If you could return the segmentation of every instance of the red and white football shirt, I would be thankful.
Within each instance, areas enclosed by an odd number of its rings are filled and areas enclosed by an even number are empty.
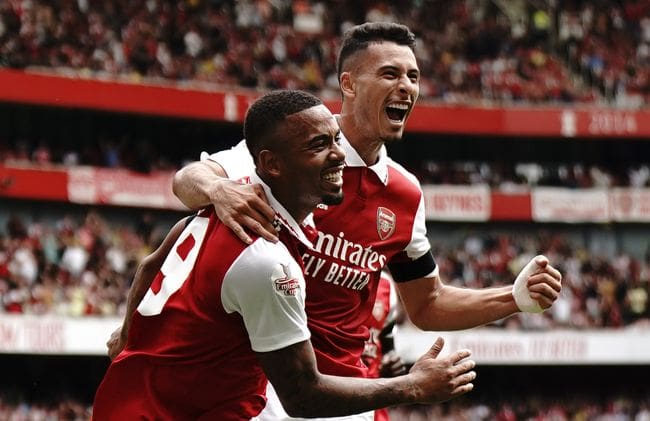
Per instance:
[[[308,339],[310,335],[304,308],[305,284],[300,263],[301,251],[312,245],[297,223],[273,197],[268,187],[264,186],[269,199],[283,225],[279,234],[281,242],[274,244],[258,237],[249,247],[242,242],[208,209],[200,212],[187,226],[178,239],[133,317],[126,348],[111,364],[96,394],[93,417],[97,420],[165,419],[247,420],[257,415],[265,405],[265,391],[267,380],[254,353],[277,350]],[[251,182],[262,183],[256,176],[251,176]]]
[[[313,214],[318,234],[313,247],[302,255],[307,285],[306,309],[319,369],[322,373],[353,377],[367,376],[367,370],[361,359],[368,330],[365,324],[373,309],[377,287],[382,268],[389,266],[396,283],[433,275],[437,269],[431,254],[426,231],[423,194],[418,180],[401,166],[390,159],[382,147],[378,162],[368,167],[349,142],[342,135],[341,144],[346,153],[346,165],[343,176],[344,199],[340,205],[333,206],[319,205]],[[252,173],[252,159],[243,140],[234,148],[201,158],[219,162],[232,180]]]

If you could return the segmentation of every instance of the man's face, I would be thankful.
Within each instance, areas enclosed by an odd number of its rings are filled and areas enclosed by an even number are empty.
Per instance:
[[[297,197],[304,197],[304,203],[310,203],[312,207],[319,203],[335,205],[341,203],[343,198],[342,185],[343,181],[342,177],[345,155],[339,144],[340,130],[331,112],[323,105],[319,105],[288,116],[283,124],[279,129],[278,136],[286,140],[287,153],[283,154],[283,177],[291,182]]]
[[[349,69],[349,76],[352,83],[353,94],[353,111],[357,125],[362,132],[362,136],[389,142],[398,140],[402,137],[406,121],[417,99],[419,92],[419,80],[420,74],[414,54],[409,47],[396,44],[392,42],[371,43],[366,50],[360,51]]]

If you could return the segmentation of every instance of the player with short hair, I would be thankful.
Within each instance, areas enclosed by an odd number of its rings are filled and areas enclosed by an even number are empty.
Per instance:
[[[415,36],[406,26],[392,23],[366,23],[352,28],[344,35],[337,65],[343,105],[337,119],[342,132],[341,145],[346,153],[346,166],[344,170],[344,201],[338,206],[322,205],[315,210],[314,218],[318,232],[313,248],[302,255],[308,289],[306,307],[319,369],[324,373],[363,378],[367,373],[361,357],[368,331],[364,324],[372,310],[381,270],[386,267],[390,269],[407,313],[413,323],[423,330],[453,330],[479,326],[521,311],[540,311],[551,306],[561,290],[561,274],[542,256],[538,256],[512,287],[477,289],[456,288],[443,283],[431,252],[426,230],[423,194],[417,178],[387,156],[385,144],[400,140],[407,120],[418,97],[420,72],[414,54]],[[273,232],[269,222],[272,214],[265,202],[263,192],[255,186],[244,186],[232,181],[250,172],[250,163],[243,141],[237,146],[186,166],[177,173],[174,182],[174,192],[189,207],[205,206],[212,203],[220,217],[242,240],[249,241],[244,226],[272,241]],[[271,400],[266,411],[277,414]],[[370,412],[365,419],[373,419]]]
[[[324,373],[361,378],[367,374],[361,355],[368,332],[364,324],[372,310],[381,269],[390,269],[407,313],[413,323],[423,330],[454,330],[479,326],[521,311],[538,312],[550,307],[561,291],[561,274],[542,256],[537,256],[517,278],[513,287],[478,289],[457,288],[443,283],[431,252],[426,230],[423,194],[417,178],[387,156],[385,144],[401,139],[406,122],[418,97],[420,72],[414,54],[415,36],[406,26],[392,23],[366,23],[354,27],[345,34],[338,60],[339,81],[343,99],[341,112],[337,119],[342,132],[341,145],[346,153],[346,166],[344,170],[344,201],[338,206],[322,205],[315,210],[314,217],[318,231],[313,250],[308,250],[302,255],[308,289],[306,307],[319,369]],[[174,181],[174,192],[190,209],[213,204],[220,219],[245,242],[251,241],[244,227],[271,241],[276,240],[272,226],[273,210],[266,204],[263,189],[233,181],[251,172],[252,164],[244,141],[235,147],[190,164],[177,172]],[[265,413],[276,414],[277,400],[270,400]],[[372,419],[372,412],[354,419]]]
[[[245,119],[244,132],[257,169],[250,176],[252,182],[262,186],[274,212],[279,242],[273,243],[255,235],[251,244],[245,244],[215,216],[212,207],[201,210],[190,220],[172,230],[162,245],[168,252],[161,269],[130,319],[130,327],[125,348],[113,361],[96,393],[92,418],[98,420],[155,419],[184,420],[246,420],[256,417],[264,406],[267,377],[273,384],[285,408],[296,416],[321,416],[351,414],[398,403],[441,401],[472,390],[474,362],[466,359],[470,352],[463,350],[445,358],[436,359],[442,345],[439,339],[409,374],[386,381],[334,377],[318,373],[307,324],[302,254],[313,245],[307,234],[313,230],[311,212],[318,203],[336,204],[342,201],[342,174],[345,155],[339,144],[339,128],[329,110],[313,95],[298,91],[276,91],[265,95],[253,104]]]

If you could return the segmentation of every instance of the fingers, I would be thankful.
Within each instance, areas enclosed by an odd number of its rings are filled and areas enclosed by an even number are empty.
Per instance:
[[[561,281],[562,277],[560,271],[548,263],[548,259],[543,261],[547,262],[541,265],[538,263],[539,256],[535,258],[535,262],[538,266],[531,276],[538,274],[546,274]]]
[[[110,359],[111,360],[112,360],[120,353],[123,348],[123,347],[120,341],[116,339],[111,338],[106,344],[108,351],[107,353]]]
[[[460,386],[459,386],[452,391],[451,396],[450,398],[454,398],[467,393],[473,390],[474,386],[473,383],[467,383]]]
[[[405,364],[404,364],[400,361],[391,366],[391,372],[393,377],[405,374],[407,372],[407,368]]]
[[[247,244],[251,244],[252,240],[246,231],[247,229],[272,242],[277,242],[278,240],[273,224],[261,213],[245,204],[239,204],[239,206],[233,205],[229,208],[215,208],[218,216],[224,224],[234,232],[237,237]]]
[[[561,284],[560,279],[553,277],[545,273],[531,276],[528,281],[528,291],[531,299],[535,300],[544,310],[552,306],[552,305],[559,297],[561,289]]]
[[[476,366],[476,364],[474,360],[468,359],[470,360],[465,360],[454,365],[458,374],[470,371],[471,370]]]
[[[272,207],[268,204],[268,200],[265,193],[264,188],[260,185],[253,185],[254,192],[261,200],[260,202],[256,202],[256,206],[254,208],[258,211],[269,221],[273,221],[275,217],[275,212]]]
[[[444,358],[436,358],[444,344],[442,338],[438,338],[430,350],[417,361],[412,368],[409,375],[416,377],[416,383],[422,387],[422,402],[442,402],[473,390],[473,381],[476,377],[475,367],[476,363],[467,357],[472,353],[467,348],[455,352]]]
[[[541,268],[545,268],[548,265],[549,261],[547,257],[543,255],[539,255],[534,258],[536,265]]]
[[[221,220],[227,227],[231,229],[238,238],[247,244],[252,244],[252,239],[246,232],[244,228],[232,218],[225,218]]]
[[[451,394],[454,397],[470,392],[474,386],[472,381],[476,379],[477,373],[473,369],[477,364],[472,360],[466,360],[456,365],[457,372],[456,370],[455,378],[452,383],[453,390]]]
[[[381,377],[393,377],[401,375],[406,373],[406,367],[404,363],[400,357],[395,353],[391,351],[391,352],[383,356],[381,362],[380,369]]]
[[[532,299],[532,294],[535,293],[551,298],[557,298],[562,287],[556,282],[550,281],[545,282],[541,282],[537,283],[529,284],[528,289]]]
[[[530,276],[527,283],[528,290],[531,292],[537,292],[543,294],[548,291],[549,296],[559,293],[562,289],[561,280],[548,274],[544,273]]]
[[[267,203],[264,189],[259,185],[244,185],[231,182],[218,184],[218,192],[214,194],[213,202],[217,215],[222,222],[234,232],[237,237],[247,244],[252,244],[252,239],[246,229],[272,242],[279,241],[272,223],[275,217],[275,210]]]
[[[457,364],[464,359],[469,357],[471,355],[471,351],[467,349],[462,349],[450,355],[450,360],[453,365]],[[473,366],[469,368],[469,369],[473,368]]]
[[[253,211],[254,216],[243,214],[238,214],[236,218],[230,217],[224,217],[223,222],[228,227],[243,241],[248,244],[252,243],[252,240],[246,231],[246,228],[269,241],[274,242],[278,241],[277,235],[272,223],[265,220],[264,224],[259,222],[262,217],[262,215]]]
[[[434,358],[437,358],[444,346],[444,340],[442,337],[438,337],[432,346],[427,353],[429,355]]]

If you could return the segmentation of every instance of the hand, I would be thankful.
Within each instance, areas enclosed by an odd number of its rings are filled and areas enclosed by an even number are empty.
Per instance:
[[[222,179],[214,184],[214,188],[210,193],[210,199],[214,206],[219,219],[237,235],[244,243],[251,244],[252,240],[245,230],[247,228],[269,241],[274,242],[279,241],[272,223],[275,217],[275,213],[268,203],[263,188],[259,185],[243,184],[226,179]]]
[[[476,372],[471,370],[476,366],[473,360],[467,359],[471,353],[468,349],[457,351],[445,358],[437,358],[444,345],[444,339],[439,336],[428,352],[418,359],[411,369],[409,375],[415,378],[414,385],[419,395],[418,401],[424,403],[439,403],[469,392],[473,389],[473,381],[476,377]]]
[[[542,255],[538,255],[531,260],[518,275],[513,288],[513,295],[517,304],[521,311],[530,312],[540,312],[552,306],[559,296],[561,289],[562,274],[550,264],[548,258]]]
[[[395,351],[391,351],[383,355],[379,368],[380,377],[395,377],[406,373],[406,367],[403,360],[401,358]]]
[[[122,335],[122,328],[118,327],[111,335],[109,339],[106,344],[108,351],[108,357],[112,360],[123,350],[126,344],[126,337]]]

